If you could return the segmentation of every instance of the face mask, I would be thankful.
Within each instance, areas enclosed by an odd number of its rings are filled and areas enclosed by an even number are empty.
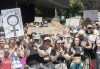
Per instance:
[[[7,48],[4,49],[5,56],[9,56],[9,49]]]

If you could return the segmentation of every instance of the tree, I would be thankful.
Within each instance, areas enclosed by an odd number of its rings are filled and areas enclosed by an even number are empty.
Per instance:
[[[83,8],[83,4],[82,4],[81,0],[70,0],[70,17],[72,17],[78,15],[82,15]]]

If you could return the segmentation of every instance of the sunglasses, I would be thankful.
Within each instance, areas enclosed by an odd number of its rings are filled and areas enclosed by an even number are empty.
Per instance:
[[[88,29],[93,29],[90,27],[88,27]]]
[[[46,40],[46,42],[50,42],[50,40]]]

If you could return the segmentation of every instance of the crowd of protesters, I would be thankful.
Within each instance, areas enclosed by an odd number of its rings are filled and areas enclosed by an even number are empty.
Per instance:
[[[70,30],[69,34],[65,36],[63,40],[62,39],[61,37],[57,35],[54,39],[54,35],[42,35],[38,34],[35,32],[31,33],[31,35],[28,35],[27,32],[27,27],[25,27],[25,34],[22,36],[14,38],[7,39],[4,37],[0,37],[0,69],[100,69],[100,39],[99,30],[96,24],[94,23],[87,25],[86,28],[81,27],[80,29],[73,33],[73,30]]]

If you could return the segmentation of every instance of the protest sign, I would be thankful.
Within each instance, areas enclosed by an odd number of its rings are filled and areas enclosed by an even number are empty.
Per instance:
[[[98,21],[98,10],[84,10],[84,18],[88,18],[87,17],[91,19],[93,21]]]
[[[6,38],[15,37],[21,36],[24,35],[23,25],[21,13],[20,8],[12,8],[14,9],[9,9],[1,10],[1,14],[3,19],[3,25],[5,33]]]

